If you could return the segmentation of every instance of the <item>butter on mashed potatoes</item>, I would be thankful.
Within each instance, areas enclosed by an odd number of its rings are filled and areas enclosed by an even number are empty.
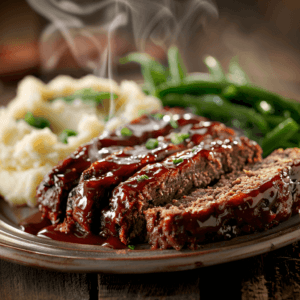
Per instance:
[[[119,85],[112,80],[99,78],[89,75],[81,79],[76,79],[66,76],[58,76],[47,85],[35,78],[30,76],[22,80],[18,86],[16,98],[12,100],[6,108],[0,108],[0,194],[10,203],[14,205],[27,205],[32,206],[36,205],[35,196],[36,188],[50,169],[81,145],[102,133],[104,129],[111,130],[138,117],[141,111],[151,111],[161,108],[161,103],[157,98],[145,95],[137,84],[131,81],[124,81]],[[92,105],[79,98],[67,103],[63,98],[85,88],[91,88],[96,91],[103,92],[112,92],[118,97],[111,102],[110,99],[105,100],[99,105]],[[31,112],[33,116],[46,118],[50,123],[50,128],[36,129],[23,120],[27,112]],[[77,131],[77,136],[69,136],[67,145],[59,140],[59,136],[65,128]],[[113,105],[114,117],[106,123],[111,104]]]

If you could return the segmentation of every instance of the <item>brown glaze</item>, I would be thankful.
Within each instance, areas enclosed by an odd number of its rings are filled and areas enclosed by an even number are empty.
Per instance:
[[[81,229],[87,232],[99,232],[100,212],[104,207],[108,205],[108,200],[113,188],[123,181],[127,180],[132,175],[148,164],[158,162],[175,153],[191,147],[205,140],[211,141],[216,138],[226,138],[234,135],[234,131],[217,122],[202,121],[197,124],[190,124],[182,127],[178,134],[185,133],[189,133],[189,138],[178,144],[171,143],[172,134],[158,139],[158,146],[154,149],[149,149],[144,145],[127,148],[102,160],[93,163],[90,168],[84,171],[78,185],[70,194],[67,207],[67,218],[61,229],[67,231],[71,230],[74,220]],[[93,223],[94,230],[90,228]]]
[[[52,223],[56,223],[65,215],[66,203],[69,192],[77,185],[81,173],[90,166],[92,162],[99,160],[127,146],[132,146],[141,144],[147,141],[148,138],[156,138],[160,136],[164,136],[174,129],[170,121],[171,119],[176,120],[179,127],[185,126],[187,124],[199,123],[200,120],[206,120],[206,119],[186,112],[185,110],[177,108],[169,109],[167,108],[160,111],[161,114],[166,115],[162,119],[156,118],[151,115],[144,115],[125,126],[132,132],[132,136],[123,136],[120,128],[114,131],[105,133],[87,144],[80,147],[66,159],[53,168],[45,177],[43,181],[37,189],[37,201],[43,217],[50,219]]]
[[[230,172],[236,169],[240,169],[248,163],[252,163],[261,159],[261,148],[255,143],[246,138],[242,138],[233,140],[229,139],[222,141],[213,142],[209,145],[200,145],[188,150],[180,152],[165,159],[162,163],[158,163],[146,166],[125,182],[121,183],[113,192],[113,196],[110,200],[110,208],[103,212],[103,229],[101,234],[105,236],[119,236],[121,241],[126,244],[130,241],[132,237],[137,237],[142,233],[143,227],[143,211],[152,206],[164,206],[175,198],[184,194],[195,187],[203,187],[220,178],[222,174]],[[147,179],[140,181],[141,176],[146,176]]]
[[[111,248],[116,249],[126,249],[127,246],[120,242],[119,238],[111,237],[107,239],[100,236],[89,233],[84,233],[80,231],[72,231],[67,234],[63,232],[59,231],[56,225],[52,225],[44,228],[35,234],[39,237],[65,242],[72,243],[92,245],[97,245]]]
[[[41,212],[38,212],[30,216],[25,219],[19,224],[21,228],[24,232],[29,233],[35,235],[42,229],[46,227],[51,225],[51,221],[47,219],[42,218],[42,216]]]
[[[173,247],[179,251],[185,244],[194,250],[198,243],[210,240],[226,239],[245,233],[266,230],[290,218],[299,208],[300,151],[296,149],[293,154],[289,149],[284,152],[277,151],[260,164],[256,164],[251,170],[260,171],[259,173],[238,174],[230,180],[230,184],[218,190],[210,189],[200,197],[198,191],[194,192],[194,196],[185,204],[185,199],[179,200],[176,207],[172,206],[165,210],[161,208],[156,208],[146,211],[147,228],[149,241],[153,249],[159,248],[164,249]],[[251,181],[253,177],[259,182],[251,188]],[[270,177],[262,177],[264,172],[268,172]],[[281,165],[277,162],[283,155]],[[290,157],[284,155],[290,152]],[[268,162],[270,169],[266,168]],[[271,169],[277,163],[276,168]]]

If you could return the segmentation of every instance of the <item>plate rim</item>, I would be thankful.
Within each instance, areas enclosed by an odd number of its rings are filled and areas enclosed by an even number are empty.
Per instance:
[[[19,229],[17,224],[7,218],[0,209],[0,258],[13,262],[28,266],[58,271],[69,272],[90,272],[122,274],[136,274],[180,271],[187,270],[229,262],[269,252],[300,240],[300,218],[299,214],[295,215],[288,220],[269,230],[237,237],[228,241],[204,244],[199,250],[190,250],[186,249],[178,251],[173,249],[163,250],[139,249],[135,250],[125,249],[112,249],[95,245],[85,245],[52,240],[39,237],[26,233]]]

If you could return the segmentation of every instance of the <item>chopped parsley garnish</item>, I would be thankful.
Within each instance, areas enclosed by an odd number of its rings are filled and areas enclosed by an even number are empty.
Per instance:
[[[125,127],[124,126],[121,130],[121,135],[126,136],[132,136],[132,134],[133,134],[131,130]]]
[[[152,149],[156,149],[154,148],[158,147],[159,143],[157,139],[149,138],[151,139],[148,139],[145,145],[146,148],[150,150]]]
[[[59,136],[60,141],[63,143],[67,144],[68,142],[68,137],[73,136],[77,136],[78,133],[76,131],[69,129],[64,129],[62,133]]]
[[[101,103],[102,103],[102,101],[106,99],[110,99],[112,96],[114,100],[115,99],[117,98],[117,95],[113,93],[112,95],[110,92],[103,92],[97,91],[91,88],[86,88],[74,92],[74,93],[68,96],[64,97],[62,97],[63,100],[67,102],[71,102],[75,100],[76,99],[80,99],[85,102],[90,102],[97,105]]]
[[[133,245],[128,245],[128,248],[132,250],[136,249],[135,248],[135,246]]]
[[[25,116],[24,117],[25,122],[26,122],[30,125],[36,128],[41,129],[45,128],[46,127],[50,127],[50,123],[46,118],[40,117],[35,117],[31,112],[27,112]]]
[[[177,133],[173,134],[171,138],[171,142],[176,145],[181,143],[186,139],[190,137],[190,134],[188,133],[184,133],[180,134]]]
[[[174,129],[178,128],[178,124],[176,120],[171,119],[170,121],[170,125],[174,128],[176,128]]]
[[[149,114],[148,113],[148,111],[143,109],[142,109],[140,110],[139,110],[138,114],[139,118],[141,116]]]
[[[175,159],[174,158],[173,163],[176,164],[183,162],[183,159],[181,158],[177,159]]]
[[[164,115],[165,114],[158,113],[157,113],[153,115],[154,118],[162,120],[160,119],[163,119]]]
[[[143,181],[144,180],[148,179],[150,178],[146,175],[142,175],[138,177],[137,180],[139,182]]]

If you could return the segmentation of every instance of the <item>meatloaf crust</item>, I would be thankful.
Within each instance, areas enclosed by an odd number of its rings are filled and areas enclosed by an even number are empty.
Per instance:
[[[101,136],[80,147],[73,153],[63,161],[53,168],[44,178],[41,184],[38,186],[36,196],[39,207],[43,217],[51,220],[53,224],[59,222],[64,218],[65,214],[67,199],[70,192],[78,183],[80,177],[83,171],[90,167],[92,163],[116,152],[128,146],[140,145],[146,142],[148,138],[154,138],[167,135],[174,129],[174,122],[179,127],[189,124],[194,124],[207,119],[187,112],[186,110],[179,108],[166,108],[153,115],[144,115],[128,124],[124,126],[131,130],[132,135],[123,135],[120,128],[114,131],[102,134]]]
[[[112,197],[109,201],[110,208],[102,212],[102,230],[100,234],[106,237],[111,236],[118,236],[123,243],[127,244],[134,240],[141,240],[146,234],[146,229],[145,218],[143,212],[149,208],[156,206],[165,206],[175,198],[181,197],[194,188],[205,187],[217,180],[224,174],[237,170],[241,170],[244,166],[261,160],[261,148],[254,142],[244,137],[240,138],[228,139],[224,141],[215,141],[208,145],[201,144],[193,148],[178,153],[169,157],[160,163],[150,164],[143,168],[132,177],[122,183],[114,189]]]
[[[178,250],[185,246],[195,249],[200,242],[230,238],[243,233],[249,233],[268,229],[287,219],[292,215],[298,213],[300,202],[300,149],[277,150],[261,162],[246,168],[241,172],[234,172],[224,177],[213,187],[195,190],[189,195],[175,198],[170,206],[150,208],[144,212],[147,225],[148,242],[156,249],[174,248]]]
[[[227,128],[224,124],[217,122],[201,121],[197,124],[190,124],[183,126],[165,137],[160,137],[156,140],[151,139],[152,145],[145,144],[132,147],[128,147],[101,160],[95,162],[87,169],[82,174],[78,185],[70,193],[68,199],[66,213],[66,218],[63,225],[60,226],[60,230],[64,232],[69,232],[74,225],[82,231],[98,233],[99,231],[101,210],[108,205],[109,198],[114,187],[126,180],[135,173],[148,164],[158,162],[175,153],[192,147],[199,144],[200,142],[209,143],[216,139],[224,139],[235,136],[235,132],[231,129]]]

